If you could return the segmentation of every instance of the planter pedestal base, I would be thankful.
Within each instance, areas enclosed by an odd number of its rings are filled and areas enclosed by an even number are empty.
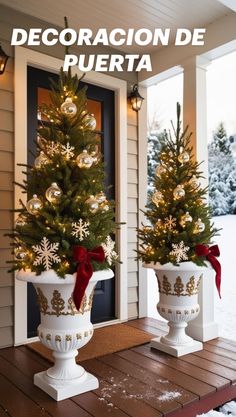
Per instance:
[[[151,340],[151,347],[158,350],[169,354],[173,356],[178,357],[191,353],[198,351],[203,349],[203,346],[201,342],[191,339],[193,340],[189,343],[185,345],[177,345],[175,346],[166,344],[161,341],[162,337],[158,337]]]
[[[48,377],[47,371],[43,371],[34,375],[34,384],[51,396],[54,400],[59,401],[93,390],[97,389],[99,385],[98,379],[94,376],[88,372],[84,371],[83,375],[78,378],[75,378],[71,380],[58,381],[58,380]]]

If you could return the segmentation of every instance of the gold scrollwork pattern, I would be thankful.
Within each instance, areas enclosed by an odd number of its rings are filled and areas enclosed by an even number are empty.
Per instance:
[[[197,294],[198,294],[200,283],[202,278],[202,274],[197,281],[192,275],[185,286],[180,276],[177,277],[172,290],[172,286],[167,276],[163,274],[162,284],[159,278],[158,280],[159,290],[160,293],[167,295],[174,295],[179,297],[182,296],[191,296]]]
[[[89,297],[84,294],[79,311],[77,310],[73,300],[72,294],[66,302],[62,297],[61,294],[58,290],[54,290],[52,298],[50,301],[51,307],[49,304],[47,297],[45,296],[40,288],[37,288],[37,295],[38,303],[40,308],[40,312],[45,315],[55,315],[58,317],[62,315],[66,316],[69,315],[83,314],[86,312],[90,311],[92,307],[93,301],[94,289],[91,293]]]

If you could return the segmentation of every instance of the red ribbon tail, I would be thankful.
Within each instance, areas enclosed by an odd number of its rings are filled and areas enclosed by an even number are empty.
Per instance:
[[[216,273],[215,280],[216,287],[220,298],[221,298],[221,266],[220,262],[216,259],[214,255],[209,254],[207,257],[207,258],[211,264]]]
[[[88,285],[90,279],[93,273],[92,266],[88,263],[84,264],[82,263],[78,265],[77,272],[76,281],[73,293],[73,299],[76,307],[78,311],[79,311],[84,294]]]

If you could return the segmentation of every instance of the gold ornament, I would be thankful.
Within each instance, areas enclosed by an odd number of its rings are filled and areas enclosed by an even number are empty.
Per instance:
[[[193,176],[190,180],[189,182],[190,186],[194,189],[198,188],[200,185],[200,181],[194,174]]]
[[[158,207],[161,202],[163,202],[163,194],[159,191],[155,191],[152,196],[152,202]]]
[[[19,226],[20,227],[24,226],[26,224],[26,220],[24,216],[23,215],[19,215],[15,222],[15,227]]]
[[[62,191],[55,181],[54,183],[52,183],[50,187],[46,190],[45,195],[47,199],[50,203],[57,204],[60,202],[60,199],[62,195]]]
[[[192,218],[190,214],[188,213],[190,212],[186,212],[186,214],[182,215],[180,220],[179,222],[182,227],[185,227],[186,225],[186,223],[191,222],[192,222],[193,219]]]
[[[43,168],[41,167],[49,163],[49,158],[45,155],[43,151],[40,151],[40,153],[38,157],[37,156],[34,162],[34,165],[36,169],[38,169]]]
[[[175,200],[178,200],[184,197],[185,195],[185,191],[183,185],[176,185],[178,186],[174,189],[173,194]]]
[[[97,200],[94,195],[92,195],[84,202],[89,205],[90,209],[90,211],[94,214],[96,213],[99,208],[99,204]]]
[[[85,128],[92,129],[90,130],[95,130],[96,126],[96,120],[94,116],[94,114],[89,114],[89,113],[84,117],[83,121],[85,125]]]
[[[106,201],[106,197],[103,191],[99,192],[98,195],[97,193],[95,197],[98,202],[98,203],[102,203]]]
[[[62,113],[67,116],[69,117],[73,117],[75,116],[77,112],[77,108],[75,104],[76,103],[73,103],[72,99],[68,97],[65,101],[66,102],[62,103],[61,108],[60,108]]]
[[[185,152],[180,153],[178,157],[178,161],[182,164],[187,163],[189,161],[190,157],[188,153],[189,152],[183,151]]]
[[[31,199],[27,202],[26,207],[28,212],[33,215],[37,215],[39,212],[39,211],[43,206],[42,202],[41,201],[37,196],[38,195],[34,194],[32,199]]]
[[[196,234],[203,232],[205,229],[205,224],[201,221],[200,217],[195,223],[193,233]]]
[[[85,149],[77,156],[76,161],[79,168],[89,169],[93,164],[94,160],[92,156],[89,154],[87,153],[89,152]]]
[[[109,208],[108,201],[106,200],[100,204],[100,207],[103,213],[104,212],[109,211],[110,207]]]
[[[162,165],[160,164],[156,167],[155,171],[155,175],[158,177],[161,177],[163,173],[164,174],[166,172],[166,168]]]
[[[18,260],[22,260],[22,261],[26,259],[27,258],[27,254],[21,246],[19,246],[19,247],[15,249],[14,254],[16,259]]]

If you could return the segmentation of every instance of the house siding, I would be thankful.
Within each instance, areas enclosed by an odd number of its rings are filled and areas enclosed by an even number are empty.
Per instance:
[[[11,211],[14,206],[13,179],[14,179],[14,58],[14,50],[9,41],[13,27],[47,27],[46,23],[13,10],[1,5],[0,30],[0,41],[4,50],[10,57],[8,61],[5,73],[0,78],[0,347],[8,346],[13,344],[14,324],[14,277],[12,273],[8,273],[8,266],[5,261],[12,258],[9,238],[3,235],[13,229],[13,214]],[[128,107],[128,145],[127,149],[128,157],[128,257],[128,275],[127,279],[128,293],[128,318],[130,319],[138,317],[138,264],[135,258],[135,251],[137,247],[137,243],[136,230],[138,222],[138,143],[137,115]],[[48,48],[43,46],[36,49],[40,52],[50,54],[58,58],[63,58],[63,48]],[[122,79],[126,80],[128,85],[133,84],[137,81],[136,73],[124,73],[110,74]]]

